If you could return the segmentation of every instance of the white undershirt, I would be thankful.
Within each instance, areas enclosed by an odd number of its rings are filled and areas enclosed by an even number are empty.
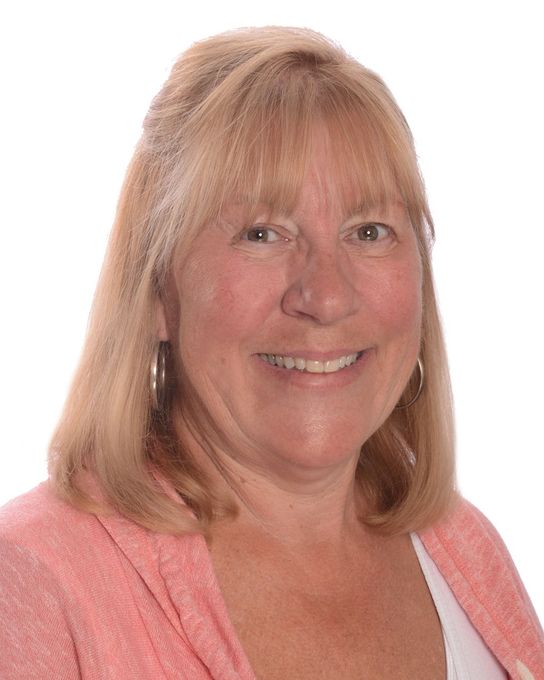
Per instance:
[[[446,581],[427,552],[422,542],[416,534],[411,534],[411,539],[436,608],[442,627],[446,657],[447,671],[447,680],[506,680],[508,676],[503,668],[498,662],[470,621],[468,617],[457,601]]]

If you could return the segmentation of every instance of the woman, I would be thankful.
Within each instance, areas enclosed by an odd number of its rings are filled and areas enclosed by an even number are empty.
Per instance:
[[[300,29],[270,28],[238,31],[202,41],[181,57],[151,107],[127,176],[95,301],[84,354],[51,448],[50,482],[7,506],[0,517],[3,572],[0,602],[3,612],[1,675],[8,678],[543,678],[543,633],[503,544],[485,518],[455,494],[451,408],[446,364],[429,263],[433,229],[409,129],[383,82],[320,35]]]

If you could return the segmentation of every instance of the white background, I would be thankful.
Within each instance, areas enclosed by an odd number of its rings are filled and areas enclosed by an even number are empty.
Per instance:
[[[435,268],[451,363],[458,423],[459,482],[461,490],[491,518],[508,544],[540,616],[544,620],[543,475],[544,340],[542,295],[544,291],[544,226],[543,211],[544,107],[542,98],[544,54],[539,2],[466,2],[362,0],[352,4],[338,0],[320,5],[304,1],[189,3],[158,0],[142,2],[29,2],[10,0],[0,10],[0,132],[1,250],[0,285],[2,382],[0,476],[0,504],[44,479],[47,442],[58,416],[83,339],[88,311],[122,178],[150,99],[162,83],[175,56],[195,40],[237,26],[275,24],[308,26],[326,33],[386,80],[401,105],[414,133],[437,229]]]

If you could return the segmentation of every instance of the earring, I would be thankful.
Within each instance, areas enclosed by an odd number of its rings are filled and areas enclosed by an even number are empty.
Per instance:
[[[423,389],[424,383],[424,379],[425,375],[424,372],[424,368],[421,360],[418,356],[417,363],[417,367],[419,371],[419,384],[417,390],[415,394],[407,403],[403,404],[397,404],[395,408],[400,410],[408,408],[414,404],[419,398]]]
[[[163,411],[166,405],[167,397],[166,370],[167,356],[169,352],[169,342],[159,341],[152,357],[150,375],[150,389],[152,400],[152,406],[155,411]]]

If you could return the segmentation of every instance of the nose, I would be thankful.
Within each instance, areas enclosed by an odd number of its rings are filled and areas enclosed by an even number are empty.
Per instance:
[[[332,251],[307,253],[304,260],[284,294],[282,300],[282,308],[285,313],[291,316],[310,319],[321,325],[329,325],[353,314],[357,311],[359,304],[359,296],[355,286],[353,273],[345,254]]]

